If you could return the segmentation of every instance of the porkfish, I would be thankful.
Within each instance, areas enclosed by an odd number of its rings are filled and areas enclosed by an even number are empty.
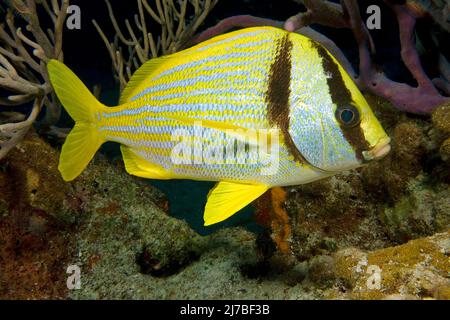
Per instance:
[[[219,181],[209,194],[204,212],[205,225],[215,224],[228,218],[274,186],[287,186],[307,183],[364,165],[387,154],[390,150],[389,139],[367,102],[350,77],[334,57],[318,43],[302,35],[270,27],[256,27],[243,29],[216,37],[180,52],[148,61],[135,72],[121,96],[119,106],[108,107],[99,102],[80,80],[63,63],[53,60],[48,63],[48,71],[52,85],[63,106],[75,121],[75,125],[63,145],[58,168],[66,182],[72,180],[83,171],[101,145],[107,141],[120,143],[126,171],[131,175],[152,179],[185,179]]]

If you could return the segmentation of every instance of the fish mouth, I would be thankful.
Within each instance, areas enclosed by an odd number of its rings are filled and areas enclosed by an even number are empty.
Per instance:
[[[382,158],[388,154],[391,149],[390,143],[391,139],[388,137],[383,139],[375,145],[375,147],[370,150],[366,151],[363,151],[362,154],[365,160],[368,161],[377,160]]]

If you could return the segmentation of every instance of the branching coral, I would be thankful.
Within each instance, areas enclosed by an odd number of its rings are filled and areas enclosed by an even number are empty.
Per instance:
[[[138,13],[134,17],[135,26],[133,27],[128,19],[124,21],[130,37],[126,37],[120,28],[115,16],[109,0],[105,0],[112,23],[116,32],[113,42],[110,42],[105,34],[94,19],[93,23],[104,41],[112,60],[116,79],[120,82],[121,89],[123,89],[133,73],[138,67],[151,58],[178,51],[185,43],[191,39],[208,14],[218,2],[218,0],[184,0],[180,1],[170,0],[155,0],[156,8],[152,8],[149,4],[147,0],[137,0],[138,8]],[[160,35],[155,38],[154,33],[150,32],[147,19],[150,18],[160,26]],[[192,16],[187,15],[192,11]]]
[[[228,18],[194,38],[199,42],[227,31],[235,27],[244,27],[268,25],[275,26],[283,26],[286,30],[299,32],[321,43],[335,56],[354,79],[361,89],[369,91],[390,101],[400,110],[418,114],[428,114],[439,105],[450,103],[450,65],[444,56],[440,56],[439,70],[440,76],[431,80],[424,71],[414,42],[416,20],[424,18],[431,18],[441,26],[444,31],[448,32],[450,28],[449,22],[444,17],[449,5],[440,7],[438,3],[430,1],[405,0],[404,5],[392,0],[385,0],[397,17],[400,33],[401,55],[404,63],[417,82],[417,87],[413,87],[406,84],[393,81],[377,69],[373,62],[372,56],[375,50],[371,37],[361,17],[357,0],[342,0],[340,5],[324,0],[296,0],[307,8],[307,12],[302,12],[290,18],[285,23],[251,16],[237,16]],[[357,76],[351,65],[342,52],[332,41],[308,26],[312,24],[319,24],[336,28],[347,28],[351,29],[358,44],[360,62],[359,63],[359,76]]]
[[[0,144],[0,159],[20,141],[37,117],[42,107],[46,107],[46,117],[45,122],[49,125],[53,124],[60,118],[60,106],[50,84],[46,68],[47,62],[51,59],[63,60],[62,43],[63,28],[70,0],[25,0],[19,1],[15,0],[8,6],[4,21],[0,25],[0,89],[7,93],[8,97],[0,97],[0,106],[17,106],[32,103],[33,107],[26,120],[19,122],[0,125],[0,133],[2,140]],[[48,14],[52,25],[46,32],[38,15],[39,6]],[[15,12],[21,15],[20,21],[16,21]],[[25,24],[25,30],[20,26]]]

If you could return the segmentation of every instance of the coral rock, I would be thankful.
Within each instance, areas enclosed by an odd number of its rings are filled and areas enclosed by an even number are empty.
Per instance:
[[[440,155],[444,161],[450,161],[450,105],[444,105],[435,109],[432,115],[432,120],[434,125],[442,134],[442,139],[443,141],[440,147]]]
[[[435,213],[434,202],[436,194],[426,187],[423,182],[416,181],[408,186],[407,190],[409,190],[408,194],[399,199],[393,206],[386,205],[384,209],[382,209],[380,218],[388,235],[394,240],[401,243],[411,239],[433,234],[435,230]],[[446,195],[450,197],[450,190],[447,190]]]
[[[12,204],[19,210],[24,211],[33,209],[42,211],[62,224],[73,224],[80,212],[79,208],[71,206],[76,201],[75,196],[70,184],[64,182],[58,170],[58,152],[37,136],[34,132],[30,132],[25,140],[24,140],[14,149],[10,153],[2,162],[8,183],[8,187],[11,191],[14,199],[10,199]]]
[[[396,296],[412,296],[416,298],[429,298],[442,299],[447,297],[450,287],[449,273],[450,267],[450,232],[445,232],[430,237],[413,240],[403,245],[368,252],[364,252],[358,249],[346,249],[335,253],[336,277],[344,281],[350,291],[346,293],[345,297],[350,298],[375,299],[384,298],[389,299]]]
[[[74,223],[80,215],[79,207],[74,205],[73,191],[70,185],[63,182],[57,169],[58,159],[58,153],[31,131],[26,138],[1,161],[0,188],[0,298],[13,299],[62,299],[67,295],[66,276],[65,270],[69,264],[75,247],[74,234]]]
[[[445,133],[450,134],[450,105],[444,105],[435,109],[432,114],[432,120],[434,125],[441,131]]]

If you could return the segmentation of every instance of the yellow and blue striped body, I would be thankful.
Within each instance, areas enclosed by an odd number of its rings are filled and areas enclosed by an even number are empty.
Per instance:
[[[234,33],[219,37],[177,54],[159,67],[129,95],[129,101],[119,107],[108,109],[102,112],[100,130],[107,140],[116,141],[131,148],[136,153],[150,162],[161,166],[170,173],[171,178],[185,178],[216,181],[221,180],[260,183],[271,185],[290,185],[308,182],[324,176],[323,172],[314,169],[306,163],[297,162],[284,143],[280,143],[279,170],[275,175],[261,175],[262,163],[215,164],[213,159],[199,159],[198,163],[182,164],[174,164],[171,158],[171,153],[177,143],[173,138],[173,131],[182,130],[196,136],[194,126],[172,118],[185,117],[198,120],[210,120],[229,123],[234,126],[250,129],[269,129],[275,127],[268,121],[266,96],[268,89],[270,72],[277,53],[277,42],[287,35],[284,31],[271,28],[256,28]],[[204,137],[203,142],[204,146],[223,146],[227,144],[226,138],[222,132],[211,128],[203,128]],[[301,41],[293,49],[299,51],[298,58],[311,64],[320,66],[318,59],[309,53],[310,40],[295,34],[293,37],[301,37]],[[310,80],[309,72],[298,70],[294,74],[298,75],[298,82],[306,82]],[[298,86],[297,90],[293,88],[297,95],[302,95],[301,90],[308,92],[310,88]],[[246,159],[249,154],[236,154],[237,159]]]
[[[49,75],[56,93],[76,124],[63,145],[59,168],[65,181],[73,180],[82,172],[102,143],[112,141],[120,143],[127,172],[140,177],[158,179],[187,179],[219,181],[209,194],[204,216],[206,226],[224,220],[258,197],[271,187],[303,184],[361,165],[368,161],[382,157],[389,151],[389,139],[362,95],[348,75],[334,58],[320,45],[301,35],[270,27],[259,27],[241,30],[223,35],[172,55],[151,60],[136,71],[124,91],[118,107],[109,108],[98,102],[77,77],[63,64],[52,60],[48,65]]]

